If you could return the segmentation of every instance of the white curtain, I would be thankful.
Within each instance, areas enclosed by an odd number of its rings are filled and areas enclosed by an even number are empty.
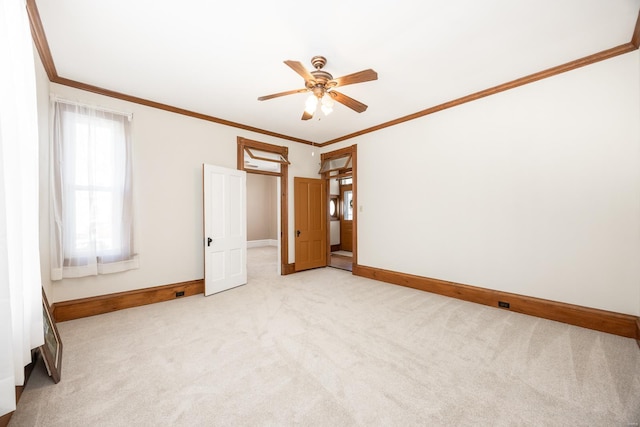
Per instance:
[[[58,99],[53,99],[52,153],[51,180],[52,224],[51,228],[52,280],[120,272],[138,267],[138,260],[133,248],[132,173],[130,123],[131,115],[101,109]]]
[[[42,308],[40,266],[39,258],[38,161],[37,107],[33,50],[27,14],[24,0],[0,0],[0,416],[12,411],[15,407],[15,386],[24,383],[24,366],[31,362],[31,349],[43,344]]]

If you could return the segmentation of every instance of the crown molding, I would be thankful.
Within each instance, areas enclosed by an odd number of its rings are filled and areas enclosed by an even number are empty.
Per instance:
[[[35,0],[27,0],[26,6],[30,22],[32,37],[48,77],[51,82],[122,100],[158,109],[203,120],[248,131],[270,136],[303,144],[313,145],[316,144],[310,141],[270,131],[196,112],[185,109],[130,95],[66,78],[59,76],[53,59]]]
[[[634,30],[631,40],[631,44],[635,46],[636,49],[640,48],[640,11],[638,15],[638,16]]]
[[[58,76],[49,46],[40,17],[35,0],[26,0],[26,7],[30,23],[32,38],[44,67],[50,81],[54,81]]]
[[[420,111],[397,119],[334,139],[330,140],[318,145],[322,147],[393,126],[463,104],[469,102],[547,78],[582,67],[639,49],[630,42],[625,44],[609,49],[551,68],[490,88],[450,101]]]
[[[313,142],[274,132],[215,117],[162,103],[117,92],[69,79],[60,77],[56,77],[52,82],[86,91],[95,93],[154,108],[219,124],[274,137],[304,144],[312,145]]]
[[[346,135],[320,143],[310,141],[238,123],[153,101],[121,93],[69,79],[61,77],[57,73],[35,0],[26,0],[26,6],[31,26],[33,40],[49,79],[51,82],[159,109],[215,123],[303,144],[323,147],[347,140],[406,122],[508,90],[592,64],[634,51],[640,48],[640,11],[638,16],[630,42],[545,70],[444,103]]]

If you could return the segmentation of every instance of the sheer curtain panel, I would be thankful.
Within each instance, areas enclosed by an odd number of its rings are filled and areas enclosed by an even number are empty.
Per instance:
[[[31,362],[31,349],[43,345],[42,300],[39,254],[38,158],[37,111],[34,58],[28,18],[24,0],[0,0],[0,336],[0,416],[15,410],[15,386],[24,384],[24,367]]]
[[[53,111],[51,184],[52,220],[51,232],[52,256],[52,280],[120,272],[138,267],[138,260],[133,248],[132,179],[130,122],[131,116],[54,98],[52,104]]]

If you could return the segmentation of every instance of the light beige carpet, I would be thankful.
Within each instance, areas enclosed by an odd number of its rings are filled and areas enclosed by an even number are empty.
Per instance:
[[[58,324],[64,344],[62,381],[55,386],[47,376],[42,365],[37,366],[10,425],[17,426],[404,426],[628,426],[640,422],[640,351],[633,340],[352,276],[349,272],[328,268],[281,277],[275,274],[275,248],[250,248],[249,284],[211,297],[196,296]]]

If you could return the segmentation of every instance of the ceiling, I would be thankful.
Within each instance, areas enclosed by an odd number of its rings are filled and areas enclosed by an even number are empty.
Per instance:
[[[58,77],[182,109],[241,125],[316,143],[323,143],[428,109],[440,104],[630,42],[638,16],[640,0],[393,0],[328,0],[320,2],[245,0],[218,2],[207,0],[112,0],[106,1],[66,0],[35,0]],[[339,91],[369,106],[361,115],[338,103],[329,117],[319,113],[310,121],[300,120],[307,94],[301,93],[259,102],[259,96],[305,87],[303,79],[282,62],[286,60],[300,61],[311,72],[311,57],[323,54],[328,61],[324,69],[336,77],[371,68],[377,72],[379,80],[342,87]]]

